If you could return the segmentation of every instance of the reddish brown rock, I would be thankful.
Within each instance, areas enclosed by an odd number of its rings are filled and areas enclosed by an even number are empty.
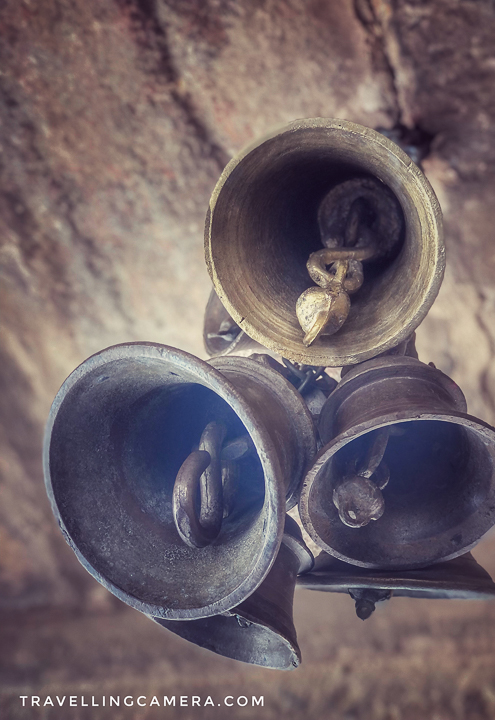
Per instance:
[[[1,416],[0,459],[0,668],[7,717],[37,717],[19,708],[18,695],[52,688],[71,694],[86,686],[97,692],[190,691],[192,677],[221,694],[265,694],[265,717],[412,718],[488,718],[494,716],[491,605],[400,600],[376,612],[364,631],[347,597],[298,595],[295,612],[305,664],[291,678],[235,665],[180,642],[120,605],[82,570],[57,529],[45,495],[41,469],[42,430],[53,396],[68,373],[90,354],[113,343],[143,339],[175,345],[202,355],[201,325],[210,283],[203,262],[202,227],[210,193],[229,155],[273,126],[301,116],[339,116],[375,127],[401,123],[432,145],[424,166],[444,206],[449,268],[441,294],[418,334],[419,356],[453,375],[465,390],[471,412],[495,423],[495,312],[493,230],[495,223],[494,118],[495,26],[493,2],[465,0],[344,0],[183,0],[7,0],[1,8],[0,189]],[[494,572],[492,541],[486,538],[475,553]]]

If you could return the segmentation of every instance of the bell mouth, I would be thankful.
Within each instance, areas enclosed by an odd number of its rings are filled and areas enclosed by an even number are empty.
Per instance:
[[[220,372],[193,356],[179,350],[156,344],[135,343],[111,347],[89,358],[68,377],[54,401],[45,433],[44,456],[45,480],[53,511],[65,536],[81,563],[96,579],[123,601],[147,614],[163,618],[186,619],[216,615],[238,605],[256,589],[268,573],[281,541],[284,523],[284,488],[278,463],[268,433],[241,394]],[[223,520],[220,534],[210,546],[199,549],[187,547],[178,535],[172,515],[171,495],[175,477],[183,461],[198,442],[208,421],[223,419],[231,436],[248,432],[257,452],[248,459],[240,459],[242,476],[250,479],[241,485],[230,514]]]
[[[425,568],[398,572],[372,571],[349,565],[329,556],[325,557],[317,570],[298,579],[298,586],[306,589],[327,592],[348,593],[353,590],[391,590],[394,598],[401,597],[424,599],[466,599],[491,600],[495,598],[495,584],[488,573],[477,562],[469,552],[452,560],[435,564]]]
[[[300,512],[303,525],[315,542],[329,554],[347,563],[365,568],[384,569],[412,569],[455,558],[471,549],[495,523],[495,430],[461,411],[431,413],[403,411],[373,419],[372,428],[369,422],[357,425],[343,433],[323,449],[304,481],[300,504]],[[378,428],[395,427],[398,433],[390,437],[383,459],[390,472],[390,480],[383,490],[385,511],[379,519],[359,528],[348,527],[342,522],[332,499],[336,479],[344,474],[351,461],[365,452]]]
[[[153,618],[158,624],[189,642],[225,657],[235,660],[271,669],[282,670],[291,670],[297,668],[301,661],[300,651],[295,638],[287,638],[277,630],[253,619],[249,620],[239,614],[230,614],[186,622],[161,620],[157,618]]]
[[[410,335],[423,319],[437,295],[443,276],[445,261],[439,205],[431,187],[422,173],[401,149],[379,133],[347,121],[317,118],[297,121],[269,135],[244,150],[227,165],[212,195],[205,230],[205,249],[207,266],[217,294],[236,323],[253,339],[290,360],[312,365],[341,366],[361,362],[394,346]],[[403,210],[405,226],[402,248],[396,258],[378,271],[367,270],[373,275],[352,298],[350,313],[342,328],[330,337],[322,336],[309,347],[303,345],[303,334],[296,315],[296,303],[302,292],[314,285],[305,267],[309,254],[322,248],[317,218],[318,207],[323,198],[336,184],[349,179],[370,176],[379,179],[393,192]]]
[[[267,578],[253,594],[238,606],[221,616],[185,622],[169,621],[152,618],[159,624],[188,641],[226,657],[239,661],[279,670],[291,670],[299,666],[301,657],[292,615],[294,593],[297,575],[312,570],[314,558],[303,541],[301,532],[296,522],[287,514],[285,521],[285,530],[279,553]]]

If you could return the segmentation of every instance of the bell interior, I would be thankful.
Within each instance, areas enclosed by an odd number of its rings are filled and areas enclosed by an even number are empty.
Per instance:
[[[398,170],[400,163],[387,149],[357,134],[338,132],[319,127],[282,133],[266,141],[247,154],[231,172],[217,196],[211,219],[211,256],[218,280],[238,320],[249,334],[274,349],[283,347],[287,358],[302,352],[309,363],[314,356],[316,364],[326,350],[339,357],[355,356],[364,353],[371,357],[374,348],[394,337],[410,323],[422,305],[435,268],[435,251],[424,242],[420,214],[425,210],[407,190]],[[314,284],[307,272],[306,263],[311,253],[322,248],[317,218],[318,208],[323,198],[335,185],[352,178],[371,176],[383,181],[395,195],[403,211],[405,231],[398,258],[382,265],[364,263],[365,283],[351,299],[351,310],[343,327],[333,336],[320,338],[307,349],[302,344],[303,333],[294,312],[299,294]]]
[[[125,600],[131,604],[133,599],[169,610],[202,608],[227,596],[248,576],[258,562],[263,542],[264,514],[264,473],[257,453],[239,461],[241,478],[232,512],[223,521],[220,535],[211,546],[200,549],[188,548],[180,539],[173,520],[171,499],[176,474],[189,453],[196,448],[206,424],[213,420],[224,421],[228,429],[227,440],[248,432],[237,414],[217,393],[162,361],[147,358],[143,360],[122,359],[105,364],[82,377],[69,391],[59,409],[53,426],[49,453],[51,484],[58,511],[73,543],[82,555],[91,573],[130,596]]]
[[[393,426],[395,434],[390,436],[383,460],[390,470],[390,480],[382,491],[386,509],[379,519],[361,528],[350,528],[343,524],[333,503],[332,495],[336,480],[352,473],[355,463],[364,457],[378,431],[368,432],[343,446],[322,470],[314,489],[311,504],[314,509],[313,524],[318,535],[342,559],[369,567],[415,567],[460,554],[474,544],[495,523],[493,479],[493,453],[474,430],[452,422],[424,420],[399,423]]]
[[[270,572],[257,590],[245,601],[231,610],[229,614],[185,622],[179,621],[161,621],[155,618],[160,624],[186,640],[226,657],[274,669],[284,670],[296,668],[300,662],[300,654],[293,619],[293,599],[299,565],[299,558],[283,541]],[[287,524],[291,531],[291,522]]]

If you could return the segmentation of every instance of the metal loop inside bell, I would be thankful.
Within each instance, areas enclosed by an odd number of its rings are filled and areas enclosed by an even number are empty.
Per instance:
[[[276,423],[277,449],[266,426],[277,422],[273,414],[264,422],[262,405],[251,403],[248,394],[256,394],[252,385],[238,387],[210,365],[177,349],[154,344],[137,343],[108,348],[87,360],[66,380],[54,402],[46,431],[44,455],[46,485],[56,517],[76,555],[90,573],[121,600],[149,615],[180,619],[204,617],[224,612],[243,601],[260,585],[269,570],[282,538],[287,481],[278,456],[284,446],[283,428]],[[227,493],[230,511],[221,521],[221,530],[213,542],[200,549],[186,545],[177,531],[172,512],[172,497],[176,476],[183,462],[198,445],[205,429],[213,419],[226,427],[226,442],[249,434],[256,451],[238,461],[240,476]],[[309,416],[308,431],[313,426]]]
[[[348,372],[328,399],[320,414],[319,429],[324,446],[304,482],[299,508],[304,528],[322,549],[343,561],[362,567],[380,569],[414,568],[457,557],[474,546],[495,523],[495,429],[466,413],[465,399],[457,385],[446,375],[412,357],[385,356],[362,363]],[[343,513],[354,512],[349,521]]]

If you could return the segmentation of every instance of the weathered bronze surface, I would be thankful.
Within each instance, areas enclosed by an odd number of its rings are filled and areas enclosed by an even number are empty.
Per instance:
[[[44,453],[45,479],[53,510],[66,539],[86,569],[117,597],[147,614],[163,618],[186,619],[205,617],[224,612],[247,599],[265,578],[274,561],[283,535],[286,499],[296,502],[300,479],[315,450],[314,426],[301,397],[278,372],[246,358],[220,358],[206,363],[180,350],[150,343],[134,343],[108,348],[85,361],[65,382],[54,401],[46,430]],[[171,500],[177,474],[185,459],[198,447],[206,427],[213,421],[226,425],[226,444],[249,434],[256,451],[238,460],[239,478],[227,501],[232,505],[216,539],[204,548],[188,547],[177,533]]]
[[[209,359],[208,364],[220,371],[245,397],[253,411],[263,418],[263,422],[269,433],[280,463],[286,487],[286,507],[288,511],[297,504],[301,485],[304,475],[316,455],[316,429],[311,415],[301,395],[283,375],[284,367],[275,362],[270,366],[252,359],[232,356]],[[280,370],[275,370],[274,365],[279,365]]]
[[[255,351],[262,351],[263,347],[244,332],[235,322],[221,303],[214,289],[212,289],[205,310],[203,330],[203,340],[205,348],[209,356],[214,356],[232,354],[241,355]]]
[[[307,589],[328,592],[349,593],[356,603],[357,613],[366,609],[371,610],[367,617],[373,612],[375,603],[395,597],[440,599],[495,600],[495,584],[488,573],[477,562],[469,552],[456,558],[420,569],[392,572],[363,569],[343,562],[323,552],[316,559],[314,568],[312,572],[298,579],[297,586]]]
[[[287,515],[282,543],[273,567],[261,585],[247,600],[223,615],[209,618],[184,622],[154,618],[160,625],[187,640],[226,657],[273,669],[288,670],[298,667],[302,659],[293,622],[292,607],[297,575],[310,571],[313,565],[313,557],[303,541],[297,523]]]
[[[434,193],[423,174],[399,147],[379,133],[347,121],[317,118],[296,121],[248,147],[232,160],[225,169],[213,193],[206,221],[205,248],[208,269],[218,296],[237,325],[256,341],[291,360],[315,366],[340,366],[354,364],[375,356],[400,343],[418,326],[436,297],[442,280],[445,262],[440,209]],[[320,337],[306,348],[295,310],[297,298],[312,285],[305,266],[309,255],[321,248],[317,209],[324,197],[339,184],[357,178],[377,178],[392,192],[402,208],[405,230],[399,255],[389,262],[365,269],[364,283],[353,299],[346,322],[336,335]]]
[[[316,543],[327,552],[344,561],[367,568],[388,569],[413,568],[456,557],[466,552],[495,524],[495,429],[466,413],[465,399],[457,385],[443,373],[411,357],[383,356],[359,365],[348,372],[327,401],[320,414],[319,429],[324,446],[304,481],[299,508],[303,525]],[[370,452],[381,429],[390,427],[390,434],[382,459],[391,477],[383,489],[384,511],[379,518],[363,527],[347,527],[341,520],[334,502],[334,491],[346,476],[356,472]],[[360,507],[356,506],[354,513],[359,516]],[[374,482],[380,488],[380,477]]]

